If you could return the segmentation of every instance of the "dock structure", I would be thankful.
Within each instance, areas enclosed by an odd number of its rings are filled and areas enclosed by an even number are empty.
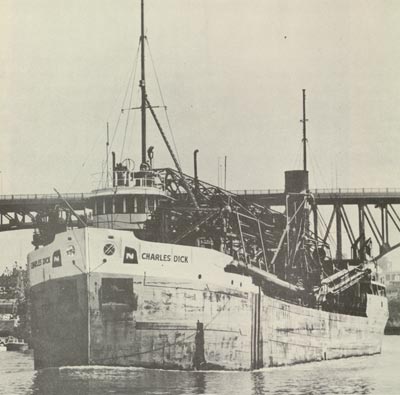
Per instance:
[[[313,189],[309,191],[312,197],[311,210],[314,214],[311,218],[313,232],[324,240],[334,239],[336,248],[335,256],[337,260],[347,259],[356,261],[356,257],[352,255],[359,243],[367,243],[371,238],[379,247],[379,258],[396,248],[400,246],[400,209],[396,206],[400,205],[400,188],[361,188],[357,189],[345,188],[336,189]],[[75,211],[81,211],[89,207],[89,193],[65,193],[61,198],[56,194],[22,194],[0,195],[0,232],[25,229],[34,229],[36,225],[36,219],[38,215],[46,215],[56,207],[66,208],[66,201]],[[237,190],[229,191],[241,198],[265,206],[274,207],[285,206],[285,195],[283,190],[271,189],[254,189],[250,190]],[[344,250],[344,235],[348,236],[345,242],[351,246],[350,254]],[[320,209],[329,212],[328,217],[323,218],[320,213]],[[325,229],[321,230],[321,223],[325,224]]]

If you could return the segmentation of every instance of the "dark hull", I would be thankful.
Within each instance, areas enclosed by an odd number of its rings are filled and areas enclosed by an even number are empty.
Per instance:
[[[34,352],[34,364],[36,369],[52,366],[75,365],[88,364],[88,327],[87,290],[86,279],[84,275],[73,277],[48,281],[37,285],[31,289],[31,314],[32,336]]]
[[[386,326],[385,329],[384,334],[387,335],[400,335],[400,327],[388,326]]]

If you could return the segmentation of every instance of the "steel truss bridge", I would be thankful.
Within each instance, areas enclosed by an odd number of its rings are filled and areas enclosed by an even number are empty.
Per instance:
[[[374,250],[374,255],[379,258],[396,248],[400,246],[400,193],[400,189],[387,188],[375,189],[315,189],[310,191],[314,199],[314,203],[311,208],[312,214],[310,218],[312,231],[325,241],[329,242],[335,249],[334,253],[337,260],[348,259],[355,259],[354,252],[357,246],[365,244],[371,239],[379,251]],[[76,211],[84,210],[87,206],[90,193],[68,193],[62,194],[63,200],[57,194],[38,194],[0,195],[0,232],[5,231],[35,228],[35,218],[39,215],[45,215],[57,206],[67,209],[65,201]],[[243,199],[266,206],[273,207],[285,206],[285,196],[283,190],[240,190],[230,191]]]
[[[26,229],[35,229],[35,220],[38,215],[45,215],[58,206],[66,209],[68,208],[64,200],[60,198],[57,194],[17,194],[13,195],[0,195],[0,232],[6,231]],[[89,194],[70,194],[61,195],[70,205],[75,210],[84,210]]]
[[[357,245],[363,245],[371,240],[379,248],[373,252],[377,259],[400,246],[400,196],[400,188],[385,188],[369,189],[365,188],[355,189],[338,189],[318,189],[310,190],[315,203],[312,207],[312,228],[315,234],[325,241],[331,240],[336,247],[335,255],[337,260],[341,260],[346,257],[351,259],[355,259],[354,255]],[[231,191],[249,200],[267,206],[285,206],[285,196],[282,190],[241,190],[239,191]],[[351,248],[345,251],[345,244]]]

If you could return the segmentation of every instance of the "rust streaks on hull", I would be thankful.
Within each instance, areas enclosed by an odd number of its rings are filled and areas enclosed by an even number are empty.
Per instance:
[[[172,279],[173,287],[149,286],[150,282],[161,283],[161,279],[135,276],[100,273],[91,273],[89,279],[84,274],[69,278],[67,289],[65,279],[51,280],[32,288],[34,311],[35,364],[39,367],[73,364],[86,364],[132,366],[172,369],[201,369],[248,370],[268,366],[278,366],[313,361],[379,353],[381,348],[381,339],[386,320],[385,309],[376,296],[371,295],[369,317],[358,317],[325,312],[287,303],[264,295],[259,291],[254,293],[228,289],[197,282],[190,289],[186,288],[187,282],[183,280],[184,288],[179,288],[179,279]],[[59,327],[59,332],[49,336],[43,320],[48,323],[55,322]],[[79,347],[74,349],[70,347],[71,334],[81,337]],[[87,360],[87,341],[88,319],[90,315],[90,361]],[[68,323],[68,316],[61,320],[59,312],[71,311],[72,322]],[[56,308],[47,308],[50,299]],[[45,309],[46,315],[40,315]]]

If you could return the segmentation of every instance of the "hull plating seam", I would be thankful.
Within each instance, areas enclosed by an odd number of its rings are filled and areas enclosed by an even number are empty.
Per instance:
[[[259,294],[229,290],[209,291],[211,285],[204,284],[201,290],[198,283],[190,288],[168,287],[152,286],[140,276],[130,276],[118,277],[114,274],[91,273],[89,278],[84,274],[66,279],[50,280],[32,287],[35,354],[36,367],[88,364],[104,364],[182,369],[213,369],[246,370],[267,366],[274,366],[341,357],[379,353],[386,315],[379,310],[374,313],[374,319],[335,314],[291,304]],[[54,322],[54,330],[49,330],[42,322]],[[79,347],[71,348],[72,340],[80,338]],[[89,315],[90,319],[90,347],[87,340]],[[161,283],[154,277],[151,282]],[[179,284],[179,280],[171,280],[175,284]]]

